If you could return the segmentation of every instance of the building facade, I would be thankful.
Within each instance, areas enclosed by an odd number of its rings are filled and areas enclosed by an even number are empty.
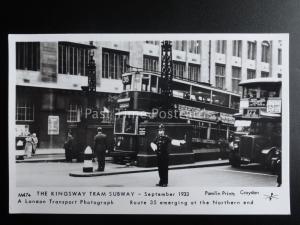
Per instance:
[[[70,128],[76,127],[87,104],[87,100],[80,87],[88,85],[87,69],[89,52],[93,51],[96,64],[96,105],[102,112],[102,126],[112,127],[115,98],[121,92],[123,87],[121,75],[130,69],[127,65],[149,71],[160,71],[161,57],[161,50],[160,41],[155,41],[114,42],[114,41],[86,43],[62,42],[16,42],[16,63],[15,70],[17,83],[16,92],[16,115],[17,135],[22,135],[21,131],[26,130],[37,133],[40,148],[62,148],[67,132]],[[173,41],[173,74],[175,79],[187,82],[203,82],[227,91],[240,94],[241,90],[237,83],[243,80],[264,77],[282,77],[282,51],[283,47],[281,41],[214,40],[208,41],[199,40],[183,41]]]

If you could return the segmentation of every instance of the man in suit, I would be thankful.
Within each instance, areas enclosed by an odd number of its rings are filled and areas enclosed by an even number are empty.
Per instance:
[[[94,150],[97,157],[98,164],[98,168],[97,171],[104,171],[105,165],[105,153],[107,149],[107,137],[106,135],[102,133],[102,128],[100,127],[98,127],[97,130],[98,133],[97,134],[94,138]]]
[[[173,139],[173,140],[168,136],[165,133],[165,128],[163,124],[159,124],[158,134],[154,140],[151,144],[151,148],[155,151],[156,151],[157,157],[158,169],[160,181],[159,182],[156,186],[167,187],[168,185],[168,173],[169,155],[168,148],[170,143],[173,145],[179,146],[186,143],[185,142],[184,140],[177,140]]]

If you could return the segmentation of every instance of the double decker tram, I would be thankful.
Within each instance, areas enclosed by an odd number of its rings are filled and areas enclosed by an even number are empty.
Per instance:
[[[161,94],[161,74],[144,71],[137,71],[133,72],[122,74],[123,90],[118,100],[118,111],[115,115],[114,131],[115,139],[115,148],[112,155],[116,161],[120,160],[126,156],[136,161],[139,166],[149,166],[154,165],[155,154],[149,149],[149,144],[157,133],[158,120],[163,121],[168,118],[169,114],[160,110],[166,102],[171,100],[174,107],[178,113],[176,118],[165,124],[167,133],[171,138],[182,139],[186,139],[186,145],[179,149],[174,146],[170,147],[171,164],[191,163],[200,159],[196,156],[208,148],[218,148],[218,141],[221,139],[227,141],[230,133],[234,128],[234,121],[233,114],[238,112],[240,99],[240,95],[212,87],[205,83],[198,83],[174,77],[172,83],[173,96],[170,100]],[[172,162],[172,155],[174,159]]]

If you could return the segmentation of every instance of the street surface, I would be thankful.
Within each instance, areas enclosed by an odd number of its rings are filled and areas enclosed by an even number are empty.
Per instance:
[[[48,162],[42,162],[38,163],[16,163],[16,183],[18,187],[41,187],[58,186],[65,187],[70,186],[74,187],[83,186],[124,187],[154,187],[158,180],[158,171],[137,173],[113,175],[93,177],[72,177],[68,175],[71,172],[77,171],[82,169],[83,163]],[[253,186],[257,187],[272,186],[276,186],[276,176],[266,171],[257,165],[249,165],[237,169],[228,165],[224,166],[220,166],[196,168],[169,170],[169,186],[176,187],[209,186],[245,186],[249,187]],[[107,170],[109,170],[109,163],[107,163]],[[120,164],[120,171],[124,167]],[[96,163],[94,163],[94,168],[96,168]]]

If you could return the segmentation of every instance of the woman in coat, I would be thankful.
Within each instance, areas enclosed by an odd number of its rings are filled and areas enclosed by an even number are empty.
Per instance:
[[[25,147],[25,155],[28,157],[26,158],[31,158],[32,154],[33,145],[33,141],[32,137],[30,133],[28,133],[26,138],[25,139],[26,142]]]

